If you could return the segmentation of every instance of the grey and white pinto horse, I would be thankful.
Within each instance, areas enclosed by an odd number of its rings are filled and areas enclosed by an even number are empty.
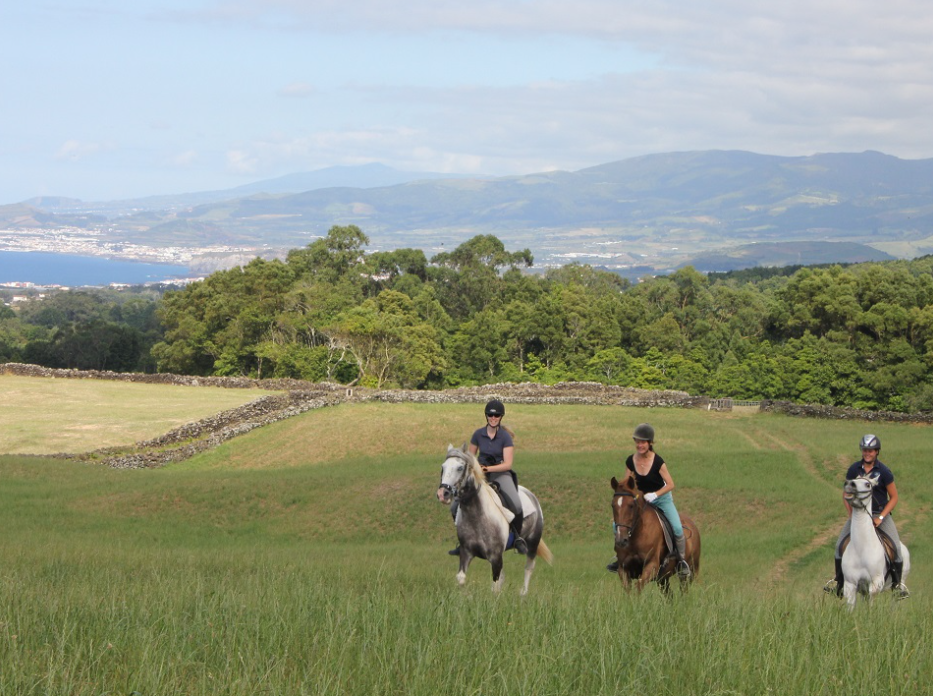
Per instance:
[[[885,550],[877,532],[871,516],[872,492],[876,480],[865,476],[846,481],[844,487],[844,497],[852,507],[851,528],[850,540],[842,556],[842,568],[844,579],[843,593],[850,611],[855,608],[858,593],[866,596],[870,602],[873,597],[890,586],[890,578],[886,578],[886,565]],[[902,581],[906,581],[910,566],[908,547],[901,543],[901,552],[903,563]]]
[[[444,504],[450,504],[455,494],[459,499],[456,525],[460,548],[460,562],[457,580],[461,586],[465,584],[467,570],[474,557],[488,559],[492,568],[493,592],[500,591],[504,581],[503,558],[509,535],[509,523],[513,517],[512,513],[502,505],[498,495],[486,481],[481,467],[465,443],[461,450],[449,445],[441,470],[441,478],[436,498]],[[538,499],[526,488],[518,486],[524,517],[521,535],[527,544],[528,550],[521,595],[527,594],[537,555],[550,564],[554,557],[542,539],[544,519]]]

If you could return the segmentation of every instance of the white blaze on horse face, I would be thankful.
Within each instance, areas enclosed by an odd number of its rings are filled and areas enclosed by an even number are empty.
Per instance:
[[[452,489],[458,487],[464,476],[464,472],[467,464],[461,459],[457,457],[450,457],[442,463],[441,482],[442,486],[450,486]]]

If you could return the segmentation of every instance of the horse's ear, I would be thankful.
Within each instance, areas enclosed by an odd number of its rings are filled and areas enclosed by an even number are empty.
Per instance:
[[[450,442],[448,445],[448,451],[447,449],[448,457],[454,450],[454,448],[452,444]]]
[[[618,486],[618,482],[616,477],[612,477],[611,481],[611,485],[613,489],[613,490],[617,490]]]
[[[635,490],[636,487],[634,479],[631,477],[625,479],[622,486],[631,490]]]
[[[464,442],[461,450],[463,453],[467,453],[468,451],[468,443],[466,442]]]

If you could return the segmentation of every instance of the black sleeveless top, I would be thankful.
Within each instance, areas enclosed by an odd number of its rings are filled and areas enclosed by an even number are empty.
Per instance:
[[[647,474],[643,476],[636,471],[634,460],[634,455],[629,455],[625,463],[626,467],[629,471],[633,472],[638,490],[644,493],[655,492],[664,487],[665,483],[660,473],[660,468],[666,463],[659,454],[654,453],[654,461],[651,468]]]

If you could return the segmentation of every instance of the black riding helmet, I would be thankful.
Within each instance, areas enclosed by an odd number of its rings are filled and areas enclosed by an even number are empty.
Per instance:
[[[653,442],[655,438],[655,433],[654,428],[647,423],[637,425],[633,433],[633,439],[638,440]]]
[[[505,413],[505,408],[503,403],[497,399],[492,399],[485,406],[484,412],[487,417],[492,416],[497,416],[502,417]]]
[[[876,450],[880,451],[881,447],[880,438],[873,434],[865,434],[860,441],[860,449],[865,450]]]

